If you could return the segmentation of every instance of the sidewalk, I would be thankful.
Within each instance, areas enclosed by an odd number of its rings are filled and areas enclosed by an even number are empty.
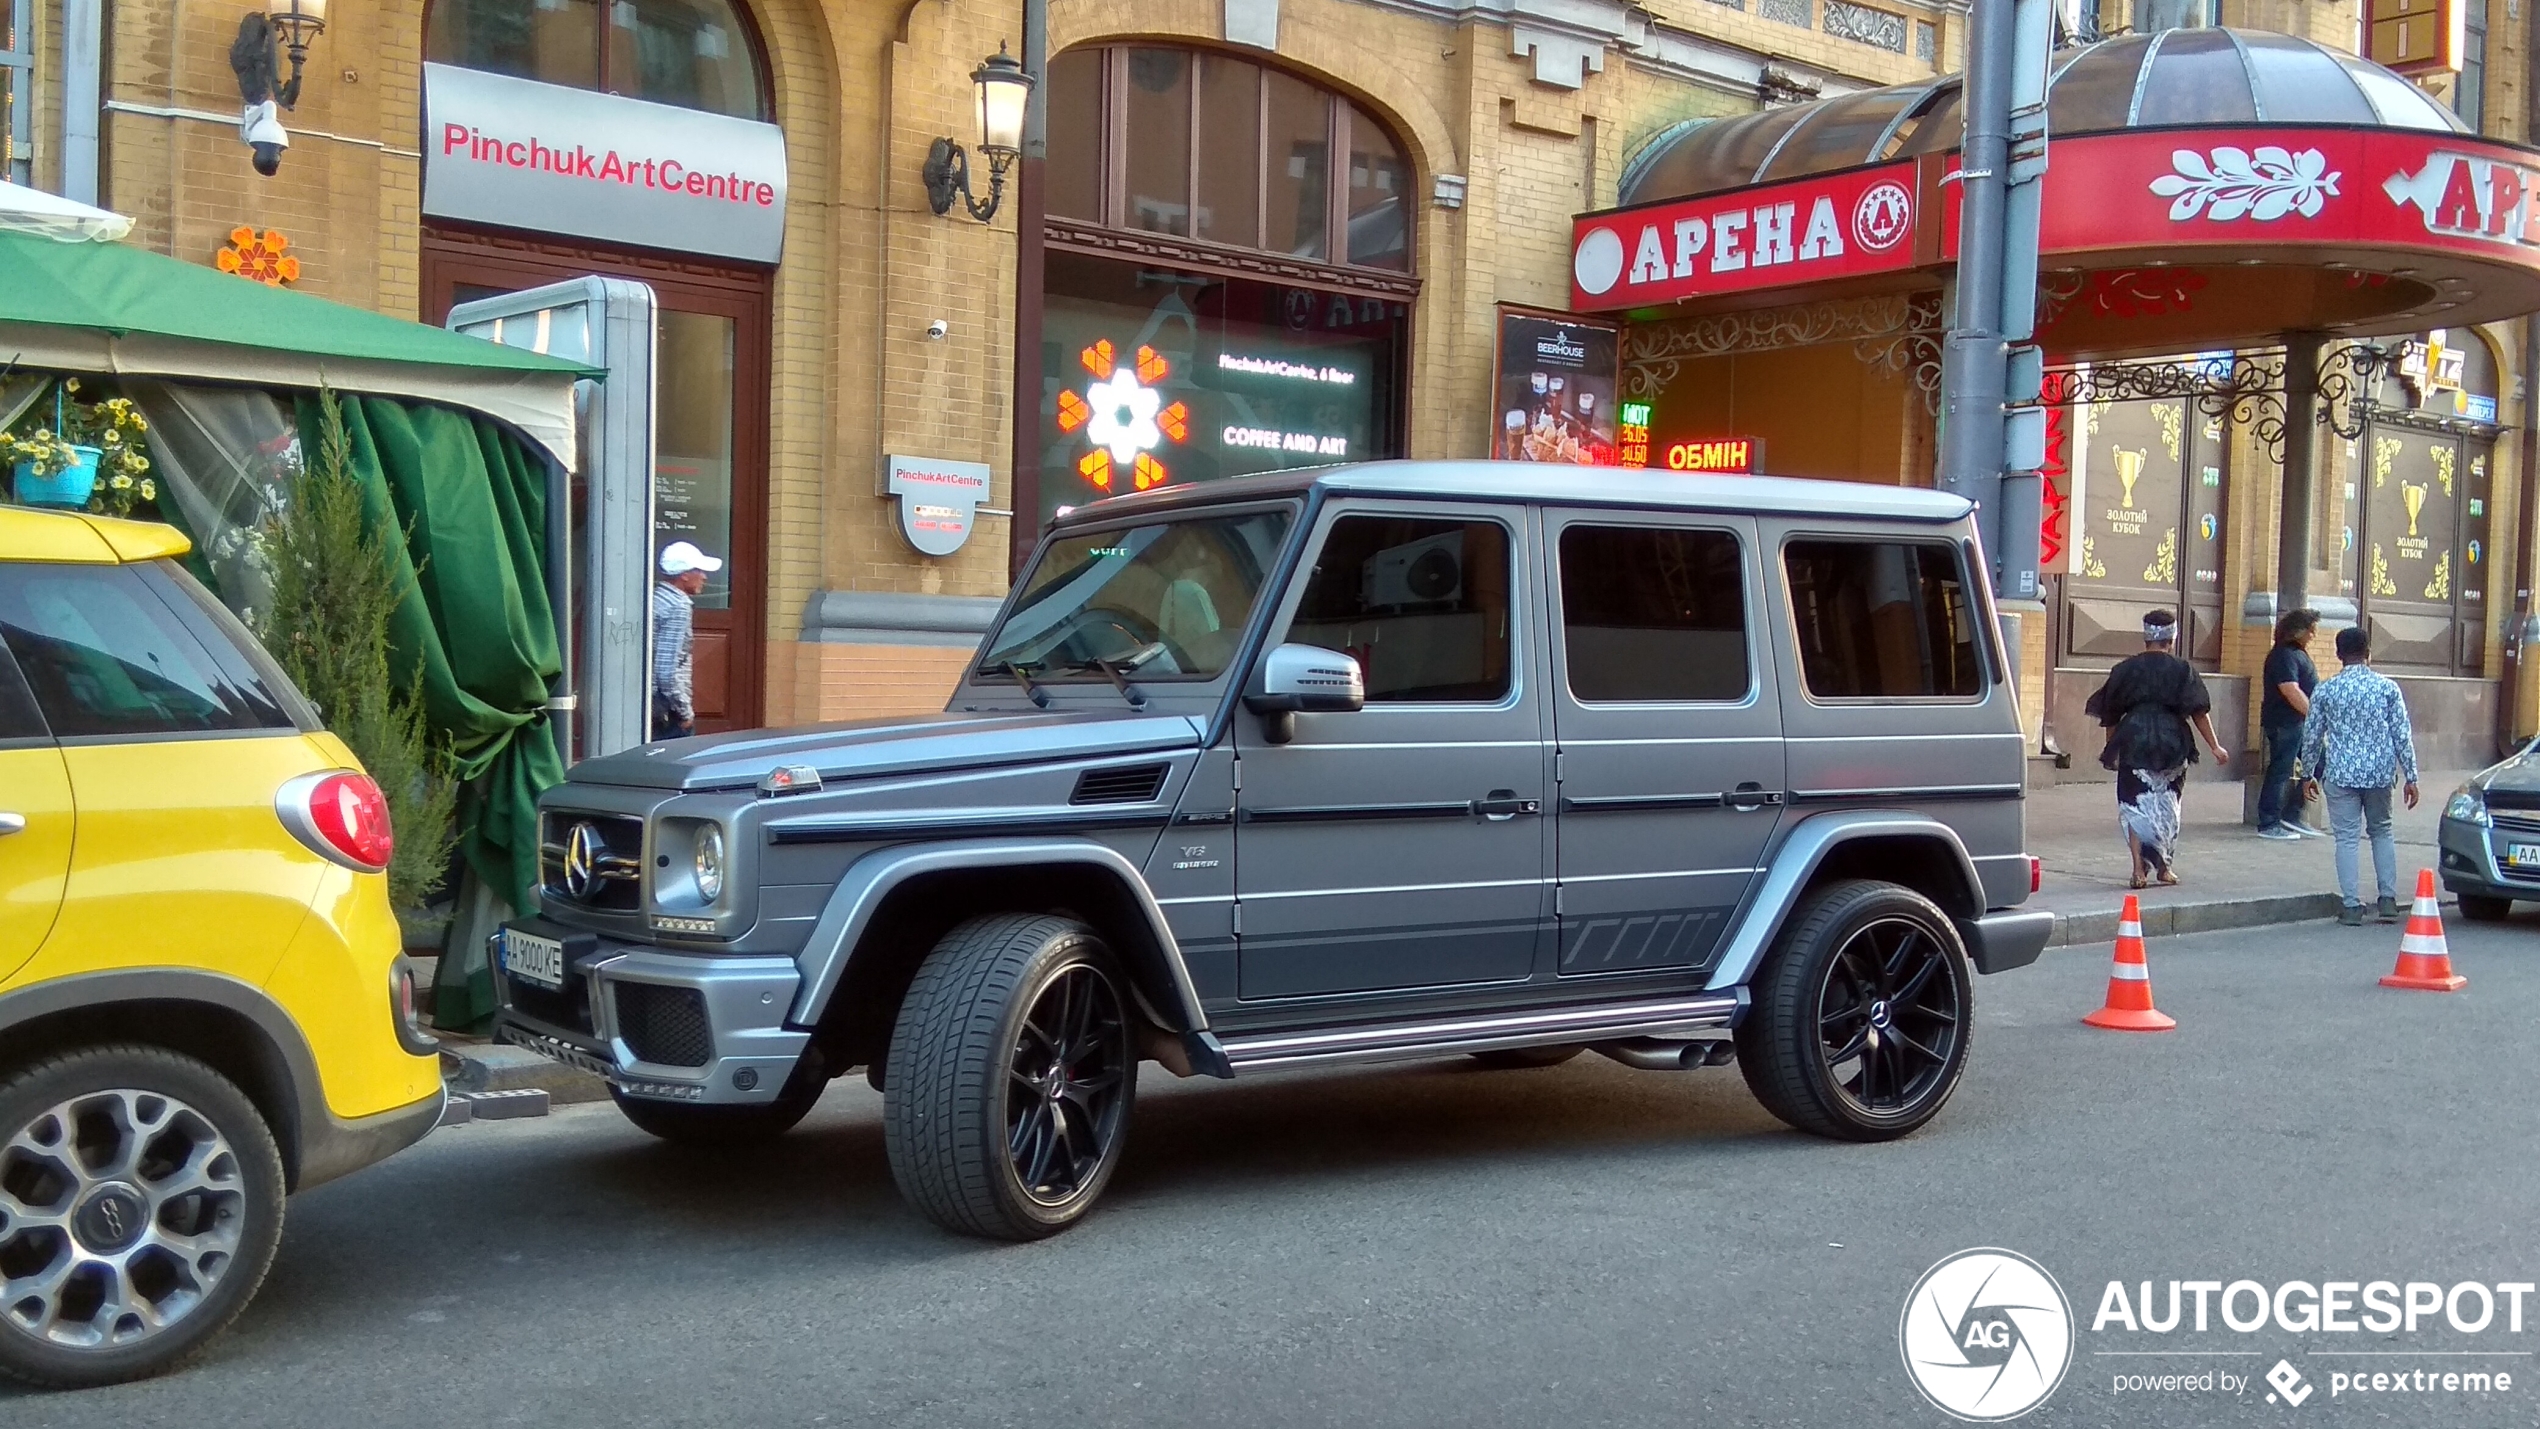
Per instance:
[[[2194,782],[2186,792],[2178,861],[2181,886],[2143,890],[2139,895],[2145,934],[2155,936],[2334,917],[2339,905],[2330,839],[2270,842],[2241,822],[2241,794],[2236,785]],[[2059,784],[2027,795],[2028,852],[2043,859],[2043,886],[2027,905],[2060,915],[2052,946],[2111,941],[2130,876],[2130,861],[2116,819],[2114,783]],[[2471,771],[2426,771],[2421,775],[2419,808],[2407,811],[2394,793],[2393,810],[2402,903],[2412,896],[2418,869],[2436,866],[2436,833],[2443,803]],[[2363,850],[2362,895],[2372,897],[2369,847]]]

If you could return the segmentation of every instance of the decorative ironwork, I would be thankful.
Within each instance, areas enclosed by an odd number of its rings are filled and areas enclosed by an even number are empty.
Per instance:
[[[2351,441],[2360,438],[2368,424],[2383,411],[2378,399],[2379,384],[2397,370],[2398,356],[2394,349],[2368,343],[2335,345],[2323,353],[2319,368],[2317,388],[2320,399],[2320,421],[2338,438]]]
[[[1676,381],[1684,362],[1745,352],[1853,342],[1860,357],[1891,373],[1910,372],[1929,400],[1937,390],[1942,312],[1937,291],[1854,299],[1830,299],[1802,305],[1632,324],[1624,328],[1623,395],[1652,397]]]
[[[1051,215],[1043,220],[1046,243],[1070,251],[1132,260],[1147,259],[1227,276],[1257,278],[1298,286],[1375,295],[1407,301],[1418,297],[1422,281],[1412,276],[1308,262],[1266,252],[1156,234],[1116,229]]]
[[[1914,25],[1914,54],[1916,59],[1928,62],[1936,62],[1936,26],[1931,22],[1917,20]]]
[[[1810,0],[1758,0],[1757,13],[1767,19],[1802,28],[1813,28]]]
[[[1828,35],[1868,44],[1900,55],[1906,52],[1907,21],[1905,16],[1847,0],[1823,0],[1823,29]]]
[[[2256,440],[2280,458],[2284,432],[2284,353],[2278,350],[2187,362],[2100,362],[2049,374],[2045,396],[2051,402],[2091,405],[2130,400],[2185,400],[2192,403],[2203,418],[2248,426]]]

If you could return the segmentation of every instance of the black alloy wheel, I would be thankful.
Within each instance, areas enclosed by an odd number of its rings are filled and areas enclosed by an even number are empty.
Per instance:
[[[895,1178],[913,1206],[948,1229],[1000,1239],[1034,1239],[1064,1229],[1088,1212],[1118,1166],[1133,1108],[1138,1063],[1134,1013],[1118,966],[1096,932],[1077,921],[1053,915],[1001,914],[971,919],[947,933],[920,967],[897,1014],[884,1077],[884,1138]]]
[[[1741,1070],[1765,1108],[1796,1128],[1839,1139],[1884,1140],[1910,1133],[1935,1116],[1961,1079],[1970,1039],[1971,978],[1960,937],[1945,915],[1919,894],[1896,885],[1863,880],[1829,886],[1798,910],[1753,982],[1754,1006],[1736,1036]]]
[[[2460,914],[2468,922],[2495,922],[2507,920],[2511,913],[2514,900],[2497,896],[2464,893],[2457,895]]]

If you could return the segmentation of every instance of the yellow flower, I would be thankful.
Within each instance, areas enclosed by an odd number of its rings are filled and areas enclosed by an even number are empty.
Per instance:
[[[121,490],[129,488],[132,484],[132,479],[128,476],[120,473],[110,478],[109,484],[112,489]]]
[[[140,494],[143,500],[155,501],[157,493],[155,485],[152,481],[145,479],[140,484]]]

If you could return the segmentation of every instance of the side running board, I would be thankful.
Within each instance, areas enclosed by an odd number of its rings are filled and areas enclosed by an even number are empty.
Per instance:
[[[1551,1010],[1354,1027],[1325,1031],[1273,1033],[1225,1038],[1221,1044],[1226,1063],[1234,1074],[1297,1066],[1402,1060],[1465,1052],[1604,1041],[1629,1037],[1687,1037],[1733,1029],[1748,1005],[1747,989],[1740,988],[1688,997],[1570,1007]]]

